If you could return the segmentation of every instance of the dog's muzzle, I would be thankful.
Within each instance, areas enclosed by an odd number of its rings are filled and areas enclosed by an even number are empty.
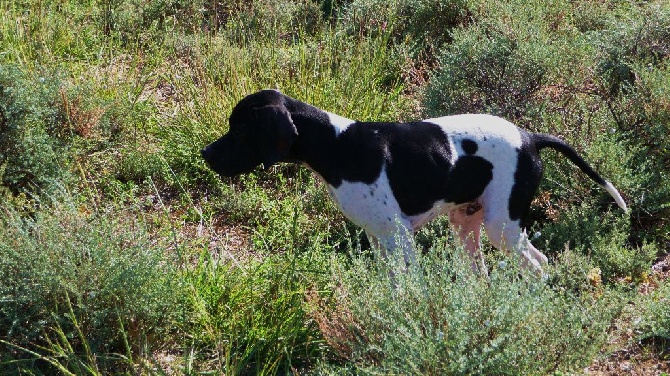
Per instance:
[[[202,148],[200,152],[204,160],[208,162],[210,158],[210,153],[208,149],[208,147],[204,147],[206,148]]]

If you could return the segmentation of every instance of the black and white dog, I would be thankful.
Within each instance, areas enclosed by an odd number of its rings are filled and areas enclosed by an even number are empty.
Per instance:
[[[412,233],[437,216],[446,213],[473,260],[473,268],[485,268],[479,250],[481,223],[491,242],[497,249],[517,251],[525,265],[539,271],[548,259],[531,244],[522,226],[543,173],[539,151],[547,146],[559,151],[608,192],[623,210],[627,211],[626,204],[616,189],[599,175],[565,142],[551,135],[530,133],[499,117],[480,114],[448,116],[409,123],[365,122],[354,121],[322,110],[287,96],[275,90],[263,90],[243,98],[231,112],[229,133],[202,149],[202,155],[210,167],[220,175],[229,177],[249,172],[262,163],[266,168],[278,162],[291,162],[306,165],[324,182],[331,196],[345,215],[387,251],[402,250],[406,262],[413,262]]]

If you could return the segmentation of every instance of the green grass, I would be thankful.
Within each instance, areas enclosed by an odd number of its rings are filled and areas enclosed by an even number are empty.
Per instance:
[[[190,361],[194,363],[190,372],[219,370],[234,374],[246,373],[257,374],[272,374],[289,372],[293,367],[300,366],[320,357],[324,350],[323,342],[314,324],[310,324],[303,306],[305,289],[323,277],[323,263],[314,253],[302,258],[295,254],[290,255],[270,256],[259,261],[221,260],[215,260],[208,254],[204,254],[198,265],[183,278],[190,293],[187,305],[190,314],[182,329],[195,335],[189,340]]]
[[[650,264],[670,247],[670,189],[668,72],[670,8],[663,2],[544,1],[539,3],[482,1],[397,0],[380,8],[380,1],[251,0],[226,2],[141,0],[99,1],[0,1],[0,373],[5,374],[434,374],[547,374],[579,372],[612,349],[607,345],[619,328],[635,330],[639,340],[667,343],[669,323],[667,315],[668,281],[659,281],[652,295],[636,296],[637,286],[650,282]],[[516,268],[514,261],[484,245],[492,272],[489,280],[470,273],[444,217],[433,222],[417,234],[418,263],[406,274],[375,256],[362,232],[343,218],[316,177],[303,167],[279,165],[240,177],[220,179],[203,164],[198,150],[227,131],[230,110],[242,97],[261,88],[276,88],[301,100],[353,119],[394,121],[467,111],[500,113],[530,130],[559,134],[576,147],[608,179],[621,190],[633,213],[623,215],[602,191],[555,153],[544,152],[545,178],[531,212],[534,243],[550,256],[549,278],[543,281]]]

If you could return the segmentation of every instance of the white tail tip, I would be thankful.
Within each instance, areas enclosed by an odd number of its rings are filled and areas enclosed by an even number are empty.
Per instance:
[[[609,194],[613,197],[620,208],[626,213],[628,213],[628,209],[626,204],[625,202],[618,191],[610,182],[606,181],[604,187]]]

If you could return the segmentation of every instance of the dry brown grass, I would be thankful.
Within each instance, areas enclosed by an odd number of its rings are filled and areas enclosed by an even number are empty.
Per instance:
[[[347,308],[347,304],[342,304],[347,298],[347,292],[341,287],[337,287],[330,298],[326,298],[320,295],[318,291],[311,289],[306,292],[306,301],[311,308],[308,313],[310,318],[317,324],[324,339],[332,351],[332,353],[338,360],[350,360],[354,357],[356,343],[367,343],[365,330],[355,318],[352,312]]]

